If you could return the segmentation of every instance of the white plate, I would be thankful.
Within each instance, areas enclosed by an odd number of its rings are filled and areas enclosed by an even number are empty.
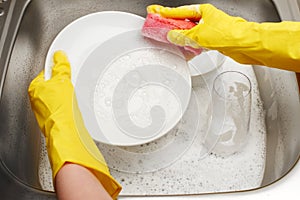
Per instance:
[[[71,23],[57,36],[50,48],[46,59],[45,78],[51,77],[51,58],[55,50],[63,50],[68,54],[72,67],[72,81],[75,86],[79,106],[87,128],[93,139],[108,144],[123,146],[137,145],[149,142],[162,136],[172,129],[181,118],[188,105],[191,92],[191,82],[186,61],[181,56],[180,51],[172,45],[168,45],[145,39],[139,33],[145,19],[138,16],[121,12],[100,12],[83,17]],[[139,76],[143,77],[142,84],[136,86]],[[130,31],[138,28],[140,30]],[[123,67],[118,68],[122,63]]]
[[[121,12],[117,11],[102,11],[104,12],[93,13],[82,17],[74,21],[64,28],[56,37],[53,41],[48,51],[45,63],[45,79],[47,80],[51,77],[52,59],[53,53],[58,50],[62,50],[66,52],[72,67],[72,80],[73,84],[74,84],[80,68],[82,63],[90,52],[101,43],[114,36],[123,32],[135,29],[141,28],[144,22],[144,18],[130,13]]]
[[[81,68],[77,78],[75,88],[79,105],[84,119],[89,119],[85,123],[89,132],[95,140],[116,145],[132,145],[145,143],[161,137],[173,128],[180,120],[188,105],[191,92],[191,78],[188,70],[187,63],[179,49],[173,46],[144,38],[141,34],[141,30],[138,29],[120,34],[106,41],[97,47],[86,59]]]

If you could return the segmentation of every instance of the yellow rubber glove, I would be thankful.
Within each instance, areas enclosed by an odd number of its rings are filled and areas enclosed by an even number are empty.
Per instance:
[[[195,5],[183,6],[175,8],[164,7],[159,5],[152,5],[147,7],[148,13],[157,13],[166,18],[185,19],[189,19],[193,21],[199,21],[198,25],[189,30],[173,30],[168,32],[168,40],[173,43],[180,46],[190,46],[194,48],[205,48],[218,51],[232,58],[238,62],[245,64],[254,64],[261,65],[300,72],[300,22],[257,23],[253,22],[249,22],[242,18],[230,16],[220,10],[209,4],[203,4],[199,5]]]
[[[44,79],[44,74],[42,71],[31,83],[28,90],[32,108],[40,128],[45,135],[47,148],[54,178],[61,167],[67,162],[78,164],[87,168],[95,175],[110,195],[114,198],[116,198],[120,191],[121,187],[110,174],[109,170],[103,157],[92,139],[86,129],[79,110],[74,92],[74,88],[71,82],[71,73],[70,64],[66,56],[62,51],[57,51],[53,57],[54,65],[52,71],[52,78],[46,82]]]

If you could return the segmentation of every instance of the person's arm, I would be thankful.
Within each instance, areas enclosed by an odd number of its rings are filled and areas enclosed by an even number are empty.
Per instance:
[[[50,80],[45,81],[43,71],[31,82],[28,90],[31,106],[37,120],[37,122],[46,139],[46,144],[56,190],[58,195],[59,199],[64,199],[68,196],[73,197],[75,194],[88,196],[93,195],[97,196],[97,199],[107,198],[107,193],[113,198],[117,197],[121,189],[120,185],[111,175],[104,159],[101,153],[86,129],[78,106],[74,88],[71,81],[71,71],[70,64],[66,56],[63,52],[59,51],[54,54],[53,59],[54,64],[52,70],[52,76]],[[89,194],[92,188],[94,192]],[[83,198],[87,200],[92,198]]]
[[[86,168],[76,164],[70,163],[66,163],[59,171],[56,176],[55,181],[55,187],[57,195],[59,200],[81,200],[85,199],[92,200],[110,200],[112,199],[103,186],[93,174]]]
[[[183,6],[175,8],[170,8],[157,5],[152,5],[147,8],[148,13],[157,13],[166,18],[187,19],[194,21],[199,21],[199,24],[188,30],[172,30],[168,32],[168,40],[173,43],[180,46],[190,46],[194,48],[203,48],[217,50],[226,55],[241,63],[248,64],[262,65],[298,72],[300,72],[300,22],[285,22],[263,23],[249,22],[240,17],[234,17],[229,15],[209,4],[202,4],[198,5]]]

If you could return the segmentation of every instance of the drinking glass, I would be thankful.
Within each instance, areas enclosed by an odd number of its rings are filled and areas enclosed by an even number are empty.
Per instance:
[[[251,81],[246,75],[238,71],[226,71],[219,74],[215,79],[213,83],[212,94],[212,118],[210,130],[208,138],[211,147],[215,141],[212,151],[217,154],[224,156],[233,154],[241,151],[246,144],[247,138],[249,134],[249,129],[251,114]]]

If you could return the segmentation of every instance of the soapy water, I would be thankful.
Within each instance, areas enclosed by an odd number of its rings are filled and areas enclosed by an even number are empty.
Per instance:
[[[113,121],[122,132],[127,135],[139,139],[152,138],[176,125],[174,122],[182,116],[185,105],[189,98],[190,85],[188,77],[183,77],[181,74],[186,64],[182,58],[166,50],[158,49],[137,49],[139,50],[128,52],[112,61],[99,78],[95,90],[93,102],[97,120],[101,130],[105,131],[109,129],[107,123],[103,123],[103,119]]]
[[[185,59],[181,56],[168,49],[160,48],[135,48],[120,54],[106,56],[106,61],[104,67],[92,68],[93,72],[91,74],[91,69],[83,68],[81,77],[76,82],[76,91],[82,92],[79,99],[79,105],[86,106],[88,111],[83,114],[88,131],[96,141],[100,141],[113,147],[120,146],[129,146],[148,143],[157,140],[174,129],[179,121],[185,113],[187,107],[190,102],[191,87],[190,74],[187,73],[188,67]],[[152,165],[154,170],[159,169],[154,158],[158,158],[166,152],[172,157],[164,162],[164,166],[170,164],[179,157],[191,146],[190,140],[183,140],[189,142],[182,142],[178,145],[172,146],[172,149],[164,148],[153,151],[161,154],[142,154],[143,158],[134,160],[138,161],[152,160],[154,165]],[[209,154],[219,138],[220,132],[212,134],[208,131],[200,142],[202,144],[199,150],[202,159]],[[99,59],[100,52],[102,56],[103,51],[95,51],[96,53],[90,55],[91,59],[86,62],[84,66],[94,66]],[[213,120],[220,124],[224,122],[225,115],[221,115]],[[192,121],[199,121],[199,112],[193,112]],[[188,129],[187,133],[192,135],[198,132],[196,129],[190,129],[186,127]],[[120,167],[119,165],[109,164],[109,168],[115,166]],[[86,84],[89,80],[92,84]],[[113,152],[118,152],[113,148]],[[213,138],[209,139],[211,135]]]
[[[150,48],[131,51],[112,60],[99,77],[94,91],[91,104],[92,104],[99,129],[99,134],[105,132],[113,134],[117,132],[121,134],[113,136],[118,138],[124,136],[143,141],[151,142],[151,141],[160,139],[162,131],[168,134],[179,128],[175,126],[184,114],[184,102],[189,103],[189,92],[190,88],[189,77],[184,77],[182,71],[187,69],[186,62],[180,57],[165,50]],[[206,119],[212,119],[210,126],[206,131],[202,132],[200,139],[202,144],[199,148],[199,159],[203,159],[212,151],[216,152],[222,155],[229,152],[235,151],[245,138],[241,132],[242,127],[239,125],[245,113],[240,113],[236,109],[246,105],[241,97],[235,106],[231,101],[231,107],[225,103],[223,98],[219,103],[214,98],[214,93],[212,93],[213,100],[210,102],[214,111],[211,118],[207,115]],[[105,156],[118,158],[118,155],[132,158],[130,162],[132,165],[130,169],[123,165],[118,164],[118,159],[109,159],[108,166],[116,170],[137,173],[155,171],[165,167],[173,163],[182,156],[183,152],[186,152],[193,142],[198,130],[196,126],[189,126],[194,128],[188,128],[184,131],[181,131],[182,141],[178,140],[180,144],[174,142],[161,148],[156,149],[152,152],[138,154],[125,151],[117,146],[109,144],[105,146],[106,150],[99,147]],[[247,90],[247,86],[238,80],[229,87],[224,88],[224,84],[219,92],[225,92],[231,98],[236,97],[239,93],[243,94]],[[196,123],[200,118],[204,118],[196,109],[192,117],[188,117]],[[164,159],[163,164],[157,164],[159,159]],[[110,135],[103,136],[110,141]],[[218,97],[225,94],[218,94]],[[145,161],[148,167],[145,168]],[[209,91],[206,95],[211,95]],[[167,153],[168,158],[164,158]],[[136,168],[132,167],[135,163]],[[141,161],[143,165],[139,164]]]
[[[105,68],[97,79],[97,83],[90,103],[93,107],[100,133],[103,132],[115,134],[115,129],[120,134],[112,137],[127,137],[143,141],[147,141],[147,144],[155,139],[153,143],[157,144],[158,141],[165,141],[163,146],[152,145],[154,151],[146,152],[136,153],[115,145],[99,143],[98,147],[105,157],[111,157],[106,161],[109,167],[118,171],[137,173],[156,171],[170,165],[180,158],[190,147],[196,137],[199,123],[199,117],[188,123],[181,120],[188,105],[193,105],[194,109],[190,110],[186,115],[197,115],[197,103],[194,99],[190,101],[191,84],[186,61],[182,57],[167,50],[158,48],[142,48],[127,52],[113,59]],[[123,164],[119,164],[120,156],[131,157]],[[109,141],[111,135],[103,136]],[[165,162],[158,162],[163,159]]]
[[[182,130],[177,126],[189,105],[191,96],[191,80],[187,63],[180,50],[169,45],[155,42],[141,37],[140,30],[129,32],[135,34],[121,34],[97,47],[88,57],[81,68],[75,86],[79,106],[87,129],[94,140],[100,142],[99,148],[107,161],[108,167],[117,171],[124,171],[136,173],[141,173],[147,171],[156,171],[170,165],[180,158],[191,146],[197,134],[197,117],[189,123],[184,122],[186,129]],[[173,135],[173,139],[166,141],[165,145],[159,147],[155,145],[153,151],[146,153],[130,153],[120,147],[153,144],[169,135]],[[119,165],[120,157],[130,157],[128,165]],[[133,40],[137,43],[124,44],[123,40]],[[140,168],[126,167],[130,164],[134,166],[140,166]],[[85,145],[86,149],[92,154],[89,146]],[[147,168],[143,168],[142,163],[147,163]],[[113,47],[112,43],[118,44],[118,48]],[[166,158],[163,163],[158,161],[162,158]],[[192,113],[197,112],[194,108]]]
[[[205,134],[198,131],[201,129],[201,124],[205,124],[203,120],[208,119],[203,116],[204,112],[201,109],[193,91],[189,106],[182,118],[176,126],[165,135],[154,141],[141,145],[123,147],[105,144],[97,142],[96,143],[98,147],[107,161],[107,164],[111,170],[121,172],[137,174],[155,172],[163,169],[173,164],[181,158],[197,140],[201,141]],[[199,115],[199,117],[188,121],[188,119],[194,118],[195,115]],[[199,152],[203,149],[199,148]]]
[[[183,187],[172,186],[165,187],[169,180],[160,179],[165,176],[172,179],[172,174],[175,174],[174,182],[179,178],[183,180],[196,176],[202,179],[195,179],[195,185],[198,185],[196,192],[219,191],[231,191],[240,190],[241,185],[246,185],[246,188],[252,188],[253,181],[259,186],[259,181],[262,176],[259,172],[260,168],[264,169],[262,162],[264,154],[257,156],[257,152],[264,149],[263,135],[257,134],[256,128],[261,131],[265,130],[259,125],[262,120],[254,120],[254,137],[249,141],[251,145],[247,147],[247,151],[243,153],[238,158],[239,154],[224,159],[214,155],[222,155],[222,151],[220,154],[211,154],[203,159],[199,159],[199,147],[198,143],[202,143],[204,137],[199,135],[199,127],[195,128],[196,121],[193,120],[199,119],[198,124],[201,127],[210,116],[205,108],[211,101],[210,90],[205,89],[205,85],[205,81],[202,80],[198,87],[204,87],[198,93],[197,98],[201,103],[195,107],[192,102],[179,124],[166,135],[152,142],[143,145],[124,147],[109,145],[97,142],[98,147],[106,159],[108,166],[111,170],[112,175],[120,181],[124,187],[124,194],[153,194],[153,192],[150,188],[167,188],[167,194],[185,194],[190,192]],[[231,135],[223,133],[219,142],[230,141]],[[258,174],[258,178],[249,178],[245,179],[245,174],[255,175]],[[145,95],[144,91],[142,90],[132,95],[141,96]],[[234,89],[239,88],[234,86],[232,92],[245,93]],[[254,95],[259,98],[258,91],[254,89]],[[209,184],[203,184],[201,183],[216,183],[213,187]],[[225,183],[220,185],[220,176]],[[191,162],[186,161],[189,156],[191,157]],[[253,143],[252,139],[257,140],[257,144]],[[101,114],[102,108],[97,108]],[[158,191],[154,194],[163,194]],[[46,180],[52,179],[50,175]],[[99,96],[104,96],[100,91]],[[124,178],[128,182],[122,182]],[[166,152],[164,148],[170,149]],[[199,118],[194,117],[200,114]],[[154,173],[144,173],[146,172],[156,172]],[[237,86],[239,82],[235,81]],[[237,180],[234,186],[234,180]],[[217,105],[209,105],[214,107]],[[195,193],[195,189],[191,192]],[[51,172],[49,164],[49,171]]]

